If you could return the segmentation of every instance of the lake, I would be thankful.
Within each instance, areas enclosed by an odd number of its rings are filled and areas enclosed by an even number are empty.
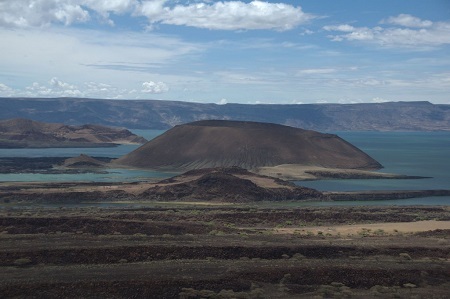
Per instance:
[[[108,169],[106,173],[63,174],[36,174],[28,173],[0,174],[0,181],[18,181],[22,182],[31,181],[51,181],[62,182],[66,181],[103,182],[122,182],[141,181],[151,179],[162,179],[175,175],[171,173],[142,170],[124,169],[118,168],[116,169]],[[95,157],[102,157],[117,158],[130,152],[139,147],[139,145],[120,145],[116,147],[96,148],[56,148],[34,149],[0,149],[0,157],[68,157],[74,157],[83,154]],[[164,130],[131,130],[136,134],[150,140],[165,132]]]
[[[295,182],[299,185],[313,188],[323,191],[391,190],[446,189],[450,189],[450,132],[334,132],[339,136],[358,147],[378,161],[385,167],[379,171],[415,176],[426,176],[432,178],[412,180],[389,180],[385,179],[367,180],[327,180],[302,182]],[[0,174],[0,181],[139,181],[151,178],[164,178],[174,174],[168,173],[140,170],[111,169],[105,174],[66,174],[62,175],[40,174]],[[117,158],[137,148],[137,145],[122,145],[112,148],[26,149],[0,149],[0,157],[43,157],[47,156],[68,157],[77,156],[82,153],[92,156]],[[437,204],[450,205],[450,197],[436,197],[434,198],[425,198],[390,201],[390,204]],[[131,130],[136,134],[151,140],[164,132],[160,130]],[[354,202],[348,203],[342,202],[336,205],[357,204]],[[360,204],[372,204],[367,201]]]
[[[424,179],[399,179],[391,180],[387,179],[365,180],[341,180],[337,179],[303,182],[295,182],[299,185],[313,188],[323,191],[349,191],[372,190],[411,190],[434,189],[450,189],[450,132],[337,132],[336,134],[358,147],[378,161],[385,167],[379,171],[415,176],[431,177]],[[430,197],[389,201],[389,204],[402,205],[418,205],[422,204],[431,205],[450,205],[450,197]],[[335,205],[342,205],[357,204],[356,202],[342,202]],[[361,204],[380,204],[385,202],[362,202]]]
[[[393,190],[445,189],[450,189],[450,132],[337,132],[339,136],[360,148],[384,166],[380,171],[414,176],[423,176],[431,178],[414,180],[408,179],[400,180],[396,179],[356,180],[327,180],[304,182],[299,184],[325,191]]]

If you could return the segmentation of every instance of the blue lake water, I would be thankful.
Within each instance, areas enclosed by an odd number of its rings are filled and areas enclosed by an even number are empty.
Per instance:
[[[413,180],[389,180],[385,179],[369,180],[328,180],[301,182],[297,182],[297,184],[325,191],[391,190],[438,189],[450,189],[450,132],[336,132],[336,134],[363,150],[385,167],[379,171],[416,176],[428,176],[432,178]],[[164,178],[174,174],[141,170],[109,169],[107,174],[60,174],[56,175],[48,174],[0,174],[0,181],[137,181],[152,178]],[[123,145],[112,148],[75,148],[61,149],[57,148],[47,149],[0,149],[0,157],[44,157],[48,156],[65,157],[73,157],[83,153],[91,156],[117,158],[137,148],[137,145]],[[435,198],[425,198],[390,201],[390,204],[437,204],[450,205],[450,197],[437,197]],[[164,132],[160,130],[133,130],[133,132],[150,140]],[[363,202],[363,204],[378,204],[375,200],[373,203]],[[342,202],[337,205],[345,205],[348,203]]]
[[[297,182],[298,185],[314,188],[323,191],[349,191],[372,190],[414,190],[437,189],[450,189],[450,132],[336,132],[339,136],[360,148],[384,166],[381,172],[395,173],[414,176],[420,176],[431,177],[424,179],[409,179],[393,180],[387,179],[365,180],[342,180],[338,179],[302,182]],[[428,197],[402,200],[363,202],[359,203],[366,205],[388,204],[397,205],[450,205],[450,197]],[[334,205],[357,205],[357,202],[341,202]]]
[[[60,148],[28,149],[0,149],[0,157],[74,157],[83,154],[95,157],[104,157],[117,158],[130,152],[140,146],[138,145],[120,145],[115,147],[97,148]],[[149,140],[150,140],[160,135],[166,131],[163,130],[131,130],[132,132]]]
[[[174,175],[174,173],[159,172],[143,170],[123,169],[118,168],[116,169],[107,169],[107,173],[62,174],[34,174],[28,173],[0,174],[0,181],[18,181],[22,182],[31,181],[54,181],[59,182],[70,181],[122,182],[139,181],[153,179],[160,179],[169,177]],[[0,149],[0,157],[75,157],[84,154],[95,157],[102,157],[117,158],[130,152],[139,147],[139,145],[120,145],[116,147],[98,148],[57,148],[35,149]],[[163,130],[131,130],[136,134],[150,140],[158,136],[164,132]]]
[[[430,189],[450,189],[450,132],[337,132],[339,136],[360,148],[384,166],[380,171],[414,176],[420,176],[431,177],[426,179],[415,179],[395,180],[387,179],[365,180],[326,180],[305,182],[301,182],[302,185],[325,191],[347,191],[370,190],[407,190]]]

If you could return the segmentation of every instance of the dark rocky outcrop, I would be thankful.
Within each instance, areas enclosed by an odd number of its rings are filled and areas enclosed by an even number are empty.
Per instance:
[[[378,169],[382,167],[379,163],[354,146],[335,135],[300,129],[276,124],[250,122],[211,120],[213,121],[199,121],[175,127],[130,153],[112,162],[121,165],[141,168],[156,169],[193,169],[217,167],[228,167],[237,166],[248,169],[254,169],[259,167],[286,164],[314,165],[323,167],[353,169]]]
[[[182,201],[211,201],[234,202],[271,201],[318,199],[322,198],[322,193],[310,188],[299,187],[280,180],[275,180],[277,187],[264,187],[257,184],[251,180],[263,177],[239,168],[234,167],[232,168],[203,169],[200,171],[191,171],[182,175],[184,178],[200,174],[200,178],[172,184],[168,184],[169,180],[162,181],[163,185],[158,185],[149,189],[145,192],[141,194],[141,198],[154,200],[171,201],[177,200]],[[176,177],[171,180],[176,182]],[[244,179],[243,175],[249,177]]]
[[[62,165],[61,164],[62,167],[75,168],[94,168],[105,167],[106,163],[100,160],[98,160],[94,158],[84,154],[82,154],[79,156],[66,159]]]
[[[0,157],[0,173],[24,173],[45,174],[82,173],[103,172],[106,170],[100,168],[107,165],[111,160],[111,158],[103,157],[98,157],[92,158],[81,154],[80,156],[71,158],[65,157]]]
[[[31,192],[26,189],[4,187],[0,197],[6,202],[61,203],[108,202],[127,200],[141,201],[146,200],[169,201],[199,201],[230,202],[274,201],[293,200],[322,199],[322,193],[313,189],[301,187],[289,182],[252,173],[244,169],[234,167],[232,168],[214,168],[190,171],[177,176],[154,183],[146,190],[138,193],[122,190],[120,185],[110,191],[98,187],[103,185],[94,183],[86,185],[77,191],[68,191],[64,190],[66,183],[55,183],[51,186]]]

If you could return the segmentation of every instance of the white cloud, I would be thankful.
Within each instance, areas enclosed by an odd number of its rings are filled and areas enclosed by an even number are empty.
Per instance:
[[[352,25],[343,24],[343,25],[325,26],[322,28],[325,29],[327,31],[338,31],[347,32],[351,32],[355,30],[355,27],[351,26]]]
[[[51,89],[44,86],[41,86],[38,82],[34,82],[31,86],[26,87],[26,89],[30,94],[39,95],[43,96],[42,95],[46,96],[51,94]]]
[[[177,5],[173,7],[165,6],[167,1],[161,0],[143,2],[136,11],[136,14],[146,16],[150,23],[158,23],[174,25],[181,25],[216,30],[243,30],[266,29],[283,31],[291,29],[314,18],[314,16],[303,12],[301,7],[296,7],[288,4],[278,3],[271,3],[263,1],[253,1],[249,3],[238,1],[216,2],[212,4],[208,4],[209,1],[186,5]]]
[[[393,80],[382,80],[369,77],[365,78],[350,77],[348,78],[333,78],[329,80],[323,81],[322,84],[332,86],[343,86],[355,88],[362,88],[381,87],[389,85],[393,86]]]
[[[34,82],[31,86],[26,87],[25,96],[32,96],[55,97],[80,97],[85,95],[74,86],[59,80],[54,77],[49,81],[49,85],[42,85],[38,82]],[[15,93],[19,95],[23,94],[20,91]]]
[[[75,23],[82,23],[87,21],[90,17],[89,12],[80,6],[80,1],[67,1],[49,0],[15,0],[13,1],[4,1],[0,2],[0,26],[13,27],[22,27],[45,26],[54,23],[61,23],[68,25]]]
[[[0,91],[8,91],[12,90],[10,87],[2,83],[0,83]]]
[[[343,32],[343,34],[330,35],[329,38],[334,41],[340,42],[345,40],[350,41],[358,41],[377,44],[384,47],[396,47],[422,50],[450,44],[450,23],[446,22],[433,22],[426,20],[422,20],[416,17],[402,14],[396,17],[392,17],[380,23],[401,26],[403,27],[383,27],[377,26],[372,28],[366,27],[355,27],[348,25],[327,26],[323,27],[324,30],[329,31]]]
[[[151,81],[147,82],[144,82],[142,85],[142,92],[147,93],[157,94],[162,93],[169,91],[169,89],[167,85],[163,82],[156,82]]]
[[[304,31],[299,34],[302,36],[304,36],[314,34],[314,31],[307,29],[304,30]]]
[[[91,82],[85,82],[82,86],[82,91],[85,96],[92,98],[108,98],[113,99],[134,98],[139,98],[141,94],[136,91],[135,89],[129,90],[125,88],[121,88],[108,84],[90,81]]]
[[[334,31],[347,32],[347,34],[342,35],[328,36],[334,41],[340,41],[347,40],[351,41],[356,40],[363,41],[367,40],[368,41],[373,40],[376,32],[382,30],[381,27],[376,27],[372,29],[366,27],[362,27],[356,28],[352,26],[348,25],[339,25],[335,26],[326,26],[323,28],[327,31]]]
[[[140,91],[133,89],[122,88],[108,84],[90,81],[80,84],[79,86],[62,81],[55,77],[53,77],[46,83],[33,82],[31,85],[27,86],[23,89],[13,89],[2,83],[0,83],[0,96],[5,96],[46,97],[79,97],[102,98],[107,98],[111,99],[120,98],[146,98],[149,93],[156,94],[166,92],[169,90],[168,86],[162,82],[155,82],[151,81],[142,83],[142,90]]]
[[[367,79],[363,79],[356,81],[360,84],[358,85],[367,86],[379,86],[385,84],[385,82],[377,79],[369,78]]]
[[[377,97],[376,97],[372,99],[372,102],[377,103],[381,103],[388,102],[390,101],[383,98]]]
[[[120,14],[131,11],[138,4],[138,0],[80,0],[81,4],[86,6],[95,11],[103,14],[111,12],[115,13]]]
[[[90,90],[98,92],[106,91],[112,88],[112,86],[108,84],[93,82],[89,82],[85,83],[86,87]]]
[[[92,19],[91,13],[98,14],[103,19],[107,20],[108,23],[113,24],[109,19],[109,13],[120,14],[130,12],[136,8],[138,4],[138,0],[16,0],[12,1],[0,1],[0,26],[9,27],[36,27],[47,26],[53,23],[61,23],[67,26],[76,23],[84,23]]]
[[[65,82],[59,80],[58,78],[54,77],[49,81],[49,82],[52,87],[57,89],[64,90],[72,90],[76,89],[76,87]]]
[[[145,16],[152,20],[161,20],[161,16],[164,12],[164,4],[168,1],[166,0],[154,0],[152,1],[145,1],[137,8],[135,12],[136,14]]]
[[[221,105],[226,105],[228,103],[227,99],[223,98],[216,104]]]
[[[113,21],[109,19],[111,13],[118,14],[118,15],[133,11],[139,2],[136,0],[81,0],[82,4],[92,10],[99,14],[109,25],[115,25]]]
[[[180,4],[170,5],[172,1],[162,0],[141,1],[137,0],[14,0],[14,1],[0,1],[0,26],[7,27],[38,27],[50,25],[54,23],[68,25],[79,23],[85,23],[91,20],[95,20],[97,15],[111,25],[114,23],[110,19],[110,14],[122,14],[129,13],[132,17],[143,16],[148,18],[151,27],[158,23],[193,27],[217,30],[242,30],[265,29],[282,31],[291,29],[316,17],[303,12],[301,8],[282,3],[272,3],[264,1],[252,1],[248,3],[240,1],[221,1],[210,4],[211,1],[206,0],[184,5]]]
[[[393,17],[389,17],[388,19],[381,21],[381,24],[390,24],[402,26],[407,27],[415,27],[420,28],[431,27],[434,23],[428,20],[421,20],[421,19],[408,14],[400,14],[400,15]]]
[[[320,68],[316,69],[307,69],[299,70],[296,74],[300,76],[305,75],[327,74],[334,73],[338,70],[331,68]]]
[[[2,96],[9,97],[14,95],[14,90],[10,87],[5,84],[1,83],[0,84],[0,96]]]
[[[255,84],[260,85],[260,84],[264,85],[274,83],[274,78],[270,76],[267,72],[266,74],[246,72],[242,71],[236,71],[218,71],[213,74],[218,78],[220,82],[227,84],[235,84],[244,85]]]

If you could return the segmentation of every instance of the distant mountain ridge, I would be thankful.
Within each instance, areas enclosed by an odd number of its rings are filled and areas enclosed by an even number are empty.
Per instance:
[[[91,123],[103,125],[125,127],[131,129],[167,129],[176,125],[201,120],[215,119],[266,122],[275,123],[319,131],[450,131],[450,105],[438,105],[427,102],[400,102],[345,104],[299,104],[293,105],[271,104],[266,105],[232,104],[221,105],[184,102],[152,100],[111,100],[76,98],[0,98],[0,119],[17,118],[27,118],[39,121],[62,123],[76,125]]]
[[[109,127],[100,125],[92,125],[88,124],[80,126],[73,126],[57,123],[47,123],[35,121],[29,119],[15,118],[17,119],[0,120],[0,148],[35,148],[58,147],[100,147],[113,146],[126,143],[139,144],[146,142],[145,138],[137,136],[126,129]]]

